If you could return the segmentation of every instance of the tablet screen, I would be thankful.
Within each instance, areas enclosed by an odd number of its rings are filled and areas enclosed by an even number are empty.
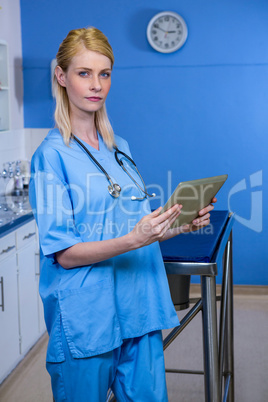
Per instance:
[[[177,187],[163,208],[161,212],[162,213],[177,203],[184,205],[179,216],[175,221],[171,227],[174,228],[186,224],[190,224],[194,219],[198,217],[198,213],[201,209],[210,204],[212,199],[220,189],[227,179],[228,175],[223,175],[189,181],[179,183]]]

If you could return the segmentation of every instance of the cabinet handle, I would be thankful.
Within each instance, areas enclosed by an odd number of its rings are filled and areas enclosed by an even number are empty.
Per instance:
[[[31,232],[33,233],[29,233],[29,234],[24,236],[23,240],[24,240],[28,239],[36,234],[36,232]]]
[[[1,308],[2,306],[2,310],[4,313],[4,279],[2,276],[0,280],[1,286],[1,291],[2,301],[0,305]]]
[[[9,246],[5,249],[2,250],[0,254],[1,255],[5,253],[7,253],[13,249],[15,248],[15,244],[14,246]]]

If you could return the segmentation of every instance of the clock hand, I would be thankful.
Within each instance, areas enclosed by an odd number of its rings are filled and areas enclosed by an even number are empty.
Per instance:
[[[166,33],[166,30],[163,29],[159,27],[156,27],[156,29],[158,29]]]
[[[166,33],[166,34],[169,33],[176,33],[176,31],[167,31],[159,27],[155,28],[158,29]]]

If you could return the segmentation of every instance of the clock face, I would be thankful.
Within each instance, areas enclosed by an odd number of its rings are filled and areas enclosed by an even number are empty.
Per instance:
[[[170,53],[175,51],[179,49],[185,43],[188,33],[186,24],[182,17],[178,14],[173,12],[161,12],[153,17],[149,23],[147,29],[147,37],[150,44],[154,49],[160,52],[165,53]]]

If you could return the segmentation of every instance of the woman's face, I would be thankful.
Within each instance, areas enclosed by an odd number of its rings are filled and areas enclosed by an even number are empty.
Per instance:
[[[109,58],[99,53],[82,48],[72,60],[66,73],[58,66],[55,71],[56,76],[60,85],[65,87],[68,95],[71,113],[73,116],[78,115],[96,112],[103,106],[111,86],[111,62]]]

